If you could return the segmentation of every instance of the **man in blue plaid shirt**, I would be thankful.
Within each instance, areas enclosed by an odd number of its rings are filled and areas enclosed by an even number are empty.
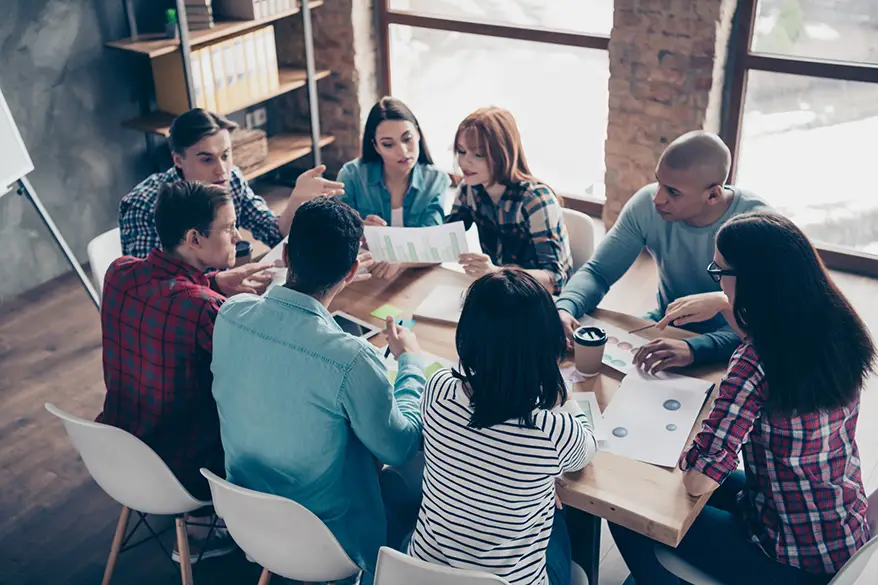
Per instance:
[[[144,259],[155,248],[161,248],[154,222],[154,210],[159,191],[163,185],[183,180],[189,180],[218,185],[229,190],[238,220],[238,227],[248,229],[254,237],[272,248],[287,236],[294,212],[302,202],[319,195],[343,195],[343,184],[323,179],[321,175],[325,169],[322,165],[301,174],[286,207],[279,217],[274,214],[263,199],[253,192],[240,170],[233,164],[230,132],[239,126],[221,115],[198,108],[181,115],[174,120],[170,130],[170,144],[174,166],[165,172],[153,174],[139,184],[120,201],[119,221],[123,254]]]

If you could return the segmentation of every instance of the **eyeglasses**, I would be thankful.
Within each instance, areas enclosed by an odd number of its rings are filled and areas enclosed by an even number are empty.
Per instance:
[[[237,225],[232,225],[227,227],[222,228],[218,228],[214,230],[209,229],[202,232],[205,236],[209,236],[209,234],[215,231],[218,232],[227,232],[230,236],[234,236],[238,231]]]
[[[725,270],[718,267],[715,262],[711,262],[707,268],[707,272],[716,283],[720,282],[723,276],[734,276],[736,275],[735,271],[731,270]]]

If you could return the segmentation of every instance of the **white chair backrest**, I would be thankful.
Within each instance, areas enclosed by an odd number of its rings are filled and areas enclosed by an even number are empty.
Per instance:
[[[509,585],[507,581],[495,575],[484,572],[458,569],[429,563],[412,557],[387,547],[382,547],[379,551],[377,562],[374,585],[500,585],[504,584]]]
[[[878,487],[868,496],[868,511],[867,516],[872,536],[871,540],[853,555],[831,581],[829,585],[871,585],[878,582]],[[868,574],[863,573],[868,566]]]
[[[200,472],[209,480],[215,512],[224,520],[229,532],[239,547],[257,563],[274,574],[290,579],[307,582],[332,582],[357,574],[360,570],[345,552],[332,533],[316,515],[294,501],[279,496],[262,493],[236,486],[203,468]]]
[[[573,271],[577,270],[589,260],[593,254],[595,245],[594,241],[595,237],[595,233],[593,221],[590,216],[570,208],[563,207],[563,216],[568,233],[573,263]]]
[[[99,295],[102,294],[104,279],[107,270],[112,262],[123,255],[121,243],[120,229],[118,227],[101,234],[90,241],[87,247],[87,253],[94,282]]]
[[[49,403],[45,403],[45,409],[62,421],[72,443],[79,453],[90,474],[102,489],[114,500],[134,510],[149,514],[174,515],[192,511],[210,503],[198,500],[191,496],[157,454],[142,441],[133,435],[119,428],[78,418]]]

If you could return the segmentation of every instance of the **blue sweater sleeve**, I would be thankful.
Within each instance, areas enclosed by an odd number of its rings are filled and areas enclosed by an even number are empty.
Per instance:
[[[717,362],[727,362],[736,349],[740,346],[741,340],[731,327],[727,325],[717,330],[686,340],[693,352],[694,365]]]
[[[650,193],[644,188],[637,192],[623,209],[616,223],[610,230],[589,261],[574,273],[563,290],[557,302],[557,307],[570,313],[577,318],[594,310],[614,283],[630,268],[646,244],[643,211],[645,205],[652,205]]]

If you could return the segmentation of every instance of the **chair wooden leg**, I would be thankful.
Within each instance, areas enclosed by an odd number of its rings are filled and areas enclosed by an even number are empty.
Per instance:
[[[118,558],[128,525],[130,514],[130,508],[123,506],[118,520],[114,538],[112,542],[110,553],[105,569],[102,585],[109,585]]]
[[[265,567],[262,572],[259,580],[257,585],[269,585],[270,580],[272,575],[270,571]]]
[[[175,519],[177,538],[177,544],[180,561],[180,566],[182,585],[193,585],[192,573],[188,537],[185,520],[182,516]]]

